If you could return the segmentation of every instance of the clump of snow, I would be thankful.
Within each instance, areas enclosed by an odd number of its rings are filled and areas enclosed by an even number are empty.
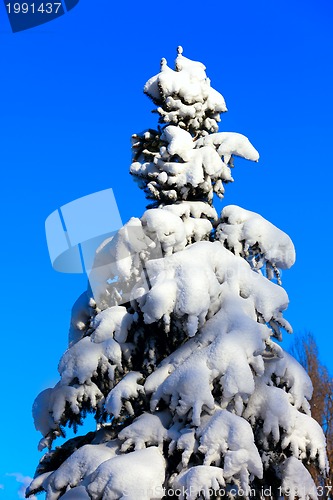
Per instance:
[[[57,426],[55,423],[50,410],[50,402],[52,397],[53,389],[47,388],[40,393],[36,398],[33,405],[32,412],[35,426],[36,430],[40,431],[43,436],[45,436],[52,430],[56,430]],[[46,442],[42,449],[48,444]]]
[[[328,469],[328,464],[326,454],[326,440],[321,426],[311,417],[298,411],[294,410],[293,428],[290,432],[285,434],[281,443],[282,449],[286,449],[289,445],[294,457],[302,459],[310,458],[311,461],[318,459],[319,468],[322,473],[326,473]]]
[[[101,343],[108,339],[113,338],[120,343],[126,342],[128,332],[132,325],[135,319],[134,315],[128,313],[125,307],[119,306],[114,306],[105,310],[96,315],[91,324],[91,328],[94,330],[91,336],[92,340],[97,343]]]
[[[198,498],[202,495],[207,500],[211,497],[211,491],[218,492],[225,484],[223,476],[223,471],[219,467],[203,465],[193,466],[187,470],[182,471],[179,475],[175,476],[172,481],[172,487],[180,492],[179,500],[194,500]]]
[[[295,251],[294,246],[289,236],[277,228],[261,216],[253,212],[241,208],[237,206],[232,205],[226,207],[222,210],[221,217],[222,222],[217,228],[217,233],[218,239],[237,255],[248,257],[252,251],[252,259],[253,267],[260,269],[266,262],[270,265],[282,269],[288,269],[295,263]]]
[[[297,409],[301,409],[306,413],[310,413],[308,400],[309,402],[312,398],[313,388],[311,380],[309,376],[299,362],[289,354],[283,350],[283,357],[277,358],[272,358],[267,360],[265,366],[265,375],[267,378],[268,383],[273,383],[272,380],[273,374],[276,378],[276,384],[285,386],[288,393],[292,397],[291,401]]]
[[[62,384],[70,384],[74,379],[78,379],[80,384],[90,382],[94,375],[97,375],[97,370],[100,369],[102,373],[108,373],[109,378],[112,382],[115,368],[118,367],[121,371],[121,349],[119,343],[112,338],[108,338],[102,342],[95,343],[91,337],[85,337],[78,342],[73,346],[67,350],[60,360],[58,369],[62,379]]]
[[[282,480],[281,491],[291,500],[318,500],[317,488],[310,474],[301,461],[294,457],[290,457],[286,459],[282,465]]]
[[[140,308],[144,314],[146,324],[168,317],[173,313],[178,317],[188,317],[185,326],[189,336],[194,336],[199,327],[203,325],[207,318],[215,313],[223,303],[223,298],[227,290],[231,291],[236,295],[248,300],[248,304],[252,306],[254,319],[257,312],[267,321],[282,317],[282,311],[287,307],[288,299],[286,292],[260,275],[253,273],[249,265],[241,258],[234,255],[217,242],[197,242],[186,248],[184,252],[179,252],[161,260],[149,261],[146,266],[152,288],[138,300]],[[197,266],[197,261],[201,263],[200,267]]]
[[[195,147],[198,148],[206,146],[214,146],[220,156],[225,164],[228,164],[232,155],[236,155],[245,159],[257,162],[259,159],[259,154],[250,142],[247,137],[241,134],[233,132],[221,132],[219,133],[211,134],[199,139],[195,142]]]
[[[169,452],[172,453],[177,449],[182,451],[182,467],[185,468],[189,465],[189,462],[193,454],[198,451],[198,445],[196,433],[195,428],[187,427],[182,427],[179,421],[176,420],[175,424],[169,429],[169,436],[171,439],[169,446]]]
[[[152,410],[156,407],[161,397],[164,399],[170,399],[169,407],[173,411],[177,410],[177,414],[181,416],[186,415],[191,409],[192,413],[192,419],[193,425],[200,425],[200,419],[203,408],[210,410],[214,410],[214,399],[211,393],[210,386],[210,380],[211,372],[208,367],[205,357],[197,355],[195,359],[187,362],[180,366],[166,379],[153,396],[151,400]]]
[[[124,376],[120,382],[113,388],[107,397],[105,403],[105,408],[107,412],[115,416],[116,418],[119,417],[123,406],[124,406],[129,414],[132,415],[134,414],[132,406],[129,400],[132,398],[137,398],[139,394],[144,392],[143,386],[137,383],[142,378],[142,374],[138,372],[130,372]]]
[[[156,446],[117,456],[104,462],[100,465],[92,476],[90,483],[87,487],[88,492],[93,500],[139,500],[161,499],[164,495],[163,490],[163,485],[165,477],[165,462],[163,456]]]
[[[256,390],[252,395],[244,412],[243,416],[253,424],[258,417],[263,420],[263,432],[265,437],[267,437],[271,434],[274,441],[276,444],[280,439],[280,429],[284,429],[289,433],[292,429],[294,418],[294,409],[290,404],[288,394],[280,388],[266,385],[262,380],[258,379],[256,385]]]
[[[291,399],[290,395],[280,388],[267,385],[263,380],[258,379],[256,385],[256,389],[251,397],[243,414],[243,417],[249,420],[253,424],[258,419],[263,420],[262,435],[262,439],[267,448],[268,444],[267,438],[271,435],[275,443],[281,441],[281,445],[282,449],[290,448],[293,455],[297,458],[304,459],[308,458],[313,461],[317,459],[320,470],[324,473],[327,469],[326,444],[325,437],[323,431],[318,423],[308,415],[300,412],[291,404]]]
[[[115,456],[117,451],[119,448],[119,442],[111,442],[106,445],[105,444],[93,445],[87,445],[83,446],[73,453],[68,459],[64,461],[56,471],[49,475],[46,481],[44,481],[44,486],[46,490],[48,500],[56,500],[60,497],[63,490],[69,488],[67,487],[73,488],[80,484],[84,479],[94,472],[95,472],[99,465]]]
[[[35,400],[33,408],[33,415],[36,429],[40,431],[45,437],[52,431],[51,441],[57,435],[62,435],[59,431],[59,425],[63,424],[65,412],[67,406],[74,415],[79,415],[83,404],[89,404],[92,409],[97,409],[99,402],[104,398],[103,394],[94,382],[83,384],[62,385],[61,381],[52,389],[48,389],[42,392]],[[48,440],[42,439],[39,446],[40,451],[45,447],[51,444]]]
[[[223,475],[227,479],[240,476],[241,486],[244,491],[248,491],[249,487],[249,474],[253,474],[260,478],[263,476],[262,464],[260,456],[254,442],[254,438],[251,426],[244,418],[235,415],[226,410],[217,410],[209,420],[207,424],[202,426],[198,432],[200,444],[199,449],[205,456],[204,465],[210,465],[214,462],[218,466],[222,455],[224,459]]]
[[[221,142],[220,146],[216,147],[213,141],[207,139],[211,136],[195,140],[190,133],[176,126],[168,125],[164,129],[159,139],[160,143],[159,151],[150,154],[148,150],[144,149],[141,155],[137,155],[131,166],[131,173],[138,178],[147,182],[147,188],[153,198],[164,200],[187,200],[197,191],[211,201],[214,191],[221,199],[224,194],[223,183],[233,182],[230,168],[232,155],[240,156],[253,161],[257,161],[259,156],[257,152],[246,137],[240,134],[232,133],[215,134]],[[137,136],[139,145],[144,139]]]
[[[170,255],[170,254],[184,249],[187,243],[187,237],[184,224],[180,217],[168,211],[159,209],[152,209],[147,211],[146,211],[141,220],[144,228],[145,228],[148,235],[156,235],[165,255]]]
[[[164,415],[157,414],[155,415],[148,413],[144,413],[134,420],[133,423],[123,429],[118,435],[119,439],[125,442],[121,446],[121,451],[126,451],[133,446],[135,450],[142,449],[148,446],[156,445],[162,450],[163,443],[167,438],[168,434],[166,428],[162,422]]]

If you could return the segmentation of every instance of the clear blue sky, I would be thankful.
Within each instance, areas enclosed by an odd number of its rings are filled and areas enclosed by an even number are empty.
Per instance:
[[[85,286],[84,277],[55,273],[50,265],[44,234],[44,221],[51,212],[62,205],[87,194],[113,187],[123,220],[143,214],[145,199],[128,174],[131,134],[155,125],[152,105],[142,92],[144,81],[159,71],[160,57],[166,57],[171,65],[175,57],[177,44],[184,46],[184,56],[204,62],[213,86],[224,95],[229,111],[223,118],[220,130],[240,132],[248,136],[262,156],[257,165],[238,160],[234,171],[235,183],[227,187],[225,201],[216,205],[235,204],[258,212],[289,234],[296,245],[297,262],[293,269],[283,274],[283,283],[292,301],[287,316],[296,332],[312,331],[318,340],[321,358],[332,370],[333,337],[330,318],[333,276],[331,262],[332,235],[333,127],[333,6],[331,0],[214,0],[210,2],[170,1],[165,3],[93,1],[82,0],[72,11],[58,19],[37,28],[13,34],[6,19],[4,4],[0,4],[0,140],[2,241],[1,245],[2,281],[1,414],[0,499],[10,500],[18,498],[16,481],[9,473],[33,475],[39,456],[36,448],[39,436],[34,430],[31,414],[32,401],[39,391],[57,382],[57,363],[65,349],[71,305]]]

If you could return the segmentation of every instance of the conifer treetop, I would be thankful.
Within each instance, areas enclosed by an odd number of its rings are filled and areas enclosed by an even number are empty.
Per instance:
[[[227,109],[224,97],[210,86],[210,81],[205,72],[205,67],[201,62],[193,61],[183,56],[183,49],[179,46],[177,50],[178,54],[175,63],[175,71],[169,67],[165,58],[162,58],[161,62],[160,73],[154,76],[147,81],[144,87],[144,91],[158,107],[156,111],[160,116],[160,123],[164,124],[168,123],[180,126],[191,133],[192,136],[200,135],[204,135],[208,133],[217,132],[220,119],[220,113],[226,112]]]
[[[145,191],[149,199],[155,200],[155,204],[165,204],[188,200],[193,201],[204,201],[212,204],[214,191],[221,199],[224,195],[224,184],[232,182],[231,168],[233,167],[233,156],[239,156],[252,161],[258,161],[259,154],[246,137],[242,134],[230,132],[218,132],[218,122],[220,122],[220,114],[228,110],[222,95],[210,86],[210,81],[205,72],[205,67],[201,62],[193,61],[183,56],[183,48],[179,46],[174,71],[167,64],[166,59],[162,59],[160,72],[148,80],[144,87],[144,91],[157,106],[160,125],[157,130],[150,129],[142,133],[133,135],[133,161],[130,171]]]

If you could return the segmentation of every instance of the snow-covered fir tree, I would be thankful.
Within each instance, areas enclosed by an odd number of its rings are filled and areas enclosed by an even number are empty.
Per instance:
[[[290,268],[295,259],[294,247],[288,236],[259,215],[237,206],[226,206],[219,217],[213,205],[214,193],[222,199],[226,184],[233,181],[231,173],[235,156],[258,162],[259,154],[246,137],[238,133],[218,132],[219,115],[227,110],[223,96],[211,87],[203,64],[187,59],[179,46],[174,70],[162,59],[160,72],[146,83],[144,91],[157,107],[159,126],[133,136],[133,159],[131,173],[152,203],[141,219],[133,218],[113,237],[98,248],[91,280],[94,284],[94,297],[88,289],[73,306],[68,349],[59,362],[60,379],[55,387],[43,391],[35,400],[33,411],[36,428],[43,434],[38,448],[48,450],[41,460],[27,495],[45,490],[47,500],[65,499],[144,500],[174,497],[189,500],[215,498],[317,498],[317,488],[306,467],[313,463],[324,476],[328,468],[322,427],[311,417],[309,401],[312,395],[312,384],[302,366],[280,347],[281,330],[292,331],[283,314],[288,304],[288,296],[282,287],[279,270]],[[97,423],[95,430],[54,448],[53,441],[64,434],[67,426],[77,429],[89,411],[93,413]]]

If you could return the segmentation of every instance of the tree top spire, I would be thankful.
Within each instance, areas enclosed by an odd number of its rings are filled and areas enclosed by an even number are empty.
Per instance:
[[[224,194],[224,184],[233,181],[230,169],[233,165],[233,155],[239,156],[254,161],[258,161],[259,155],[247,138],[240,134],[225,132],[218,133],[218,124],[220,120],[220,114],[227,111],[226,103],[222,95],[211,87],[209,78],[207,78],[205,65],[198,61],[191,60],[183,55],[183,48],[178,45],[174,71],[169,67],[165,58],[161,60],[160,72],[148,80],[144,87],[144,91],[157,106],[156,112],[160,115],[158,130],[149,130],[133,136],[133,161],[130,172],[139,181],[139,185],[147,192],[147,197],[163,203],[173,203],[177,201],[196,200],[212,203],[214,191],[221,199]]]

